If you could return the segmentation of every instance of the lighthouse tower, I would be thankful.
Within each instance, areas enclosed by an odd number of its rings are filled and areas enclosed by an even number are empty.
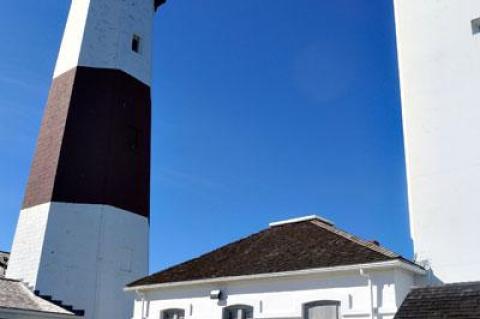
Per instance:
[[[408,184],[411,232],[418,261],[430,265],[434,276],[444,282],[473,281],[480,280],[480,144],[480,0],[395,0],[398,51]]]
[[[85,311],[87,319],[130,318],[133,298],[121,290],[126,284],[148,273],[149,201],[151,101],[150,97],[152,26],[155,10],[165,1],[157,0],[72,0],[71,7],[37,144],[33,162],[17,227],[7,274],[9,278],[21,279],[41,293]]]

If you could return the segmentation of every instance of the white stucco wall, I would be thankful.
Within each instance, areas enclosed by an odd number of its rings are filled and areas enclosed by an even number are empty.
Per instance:
[[[240,304],[254,306],[254,318],[302,318],[302,305],[311,301],[325,300],[341,301],[341,318],[369,318],[371,314],[370,289],[367,278],[360,275],[359,270],[341,273],[333,274],[293,276],[288,278],[275,278],[246,281],[164,288],[152,290],[145,290],[136,295],[135,310],[133,318],[138,319],[146,318],[151,319],[159,319],[162,311],[171,308],[185,309],[185,318],[196,319],[221,319],[223,308],[227,306]],[[401,303],[411,287],[405,284],[399,284],[398,280],[407,280],[408,283],[413,282],[414,275],[403,270],[392,270],[385,271],[373,271],[369,273],[372,279],[373,292],[374,318],[388,319],[393,317]],[[218,301],[209,299],[210,290],[221,289],[226,296],[226,300]],[[405,277],[398,276],[397,272]]]
[[[125,319],[130,318],[133,300],[131,295],[125,294],[122,289],[126,284],[146,275],[148,271],[148,247],[149,225],[147,218],[109,206],[101,205],[54,203],[48,203],[24,210],[21,213],[12,250],[12,262],[8,268],[7,277],[24,280],[34,288],[40,290],[41,294],[51,296],[86,312],[85,318],[116,318]]]
[[[154,11],[153,0],[72,0],[72,3],[54,75],[56,77],[73,68],[79,66],[101,68],[120,69],[148,85],[151,81],[152,35]],[[141,36],[141,53],[136,53],[131,50],[131,43],[133,35]]]
[[[434,273],[440,280],[448,282],[480,280],[480,256],[478,252],[480,217],[478,195],[480,191],[480,149],[477,144],[480,139],[480,112],[479,103],[480,65],[480,34],[472,35],[471,20],[480,17],[480,0],[395,0],[399,64],[409,195],[411,230],[415,251],[420,260],[427,260],[431,265]]]

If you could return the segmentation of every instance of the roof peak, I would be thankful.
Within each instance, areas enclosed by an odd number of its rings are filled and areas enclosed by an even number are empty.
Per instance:
[[[333,226],[334,226],[334,223],[329,220],[314,214],[312,215],[304,216],[290,219],[273,222],[269,224],[269,227],[275,227],[284,225],[310,221],[319,221],[328,225]]]

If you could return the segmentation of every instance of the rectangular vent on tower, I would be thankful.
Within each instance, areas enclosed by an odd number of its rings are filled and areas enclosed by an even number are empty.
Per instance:
[[[476,35],[480,34],[480,18],[476,18],[478,19],[475,19],[471,21],[472,31],[473,34]]]
[[[138,53],[138,54],[141,53],[141,37],[135,34],[132,38],[131,48],[133,52]]]

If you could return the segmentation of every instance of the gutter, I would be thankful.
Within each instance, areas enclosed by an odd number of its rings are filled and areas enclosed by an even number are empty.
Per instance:
[[[390,260],[390,261],[342,266],[329,267],[292,271],[280,272],[261,274],[224,277],[175,282],[141,285],[129,287],[125,287],[123,290],[127,292],[140,291],[175,287],[179,287],[217,283],[245,281],[274,278],[279,278],[295,276],[301,276],[317,274],[327,274],[339,272],[359,271],[363,269],[367,270],[382,270],[394,268],[399,268],[413,273],[419,275],[425,275],[427,271],[420,266],[401,259]]]
[[[21,315],[26,318],[45,319],[57,318],[62,319],[77,319],[85,318],[82,316],[77,316],[74,314],[65,314],[49,312],[30,310],[15,308],[0,307],[0,315],[7,314],[16,314]]]

